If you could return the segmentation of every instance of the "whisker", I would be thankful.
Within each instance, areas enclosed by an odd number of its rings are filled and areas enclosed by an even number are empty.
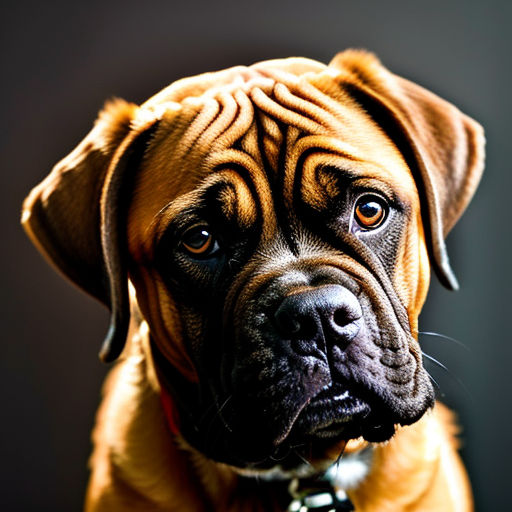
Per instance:
[[[214,402],[211,404],[206,408],[201,416],[198,421],[198,425],[199,425],[205,421],[209,416],[210,412],[216,407],[216,402]]]
[[[217,412],[216,414],[220,419],[226,429],[231,433],[233,432],[227,421],[224,417],[222,413],[222,411],[230,400],[231,400],[233,395],[229,395],[225,401],[223,402],[221,406],[217,408]]]
[[[460,378],[458,377],[451,371],[442,363],[433,357],[426,353],[427,352],[422,351],[423,356],[437,365],[441,368],[453,379],[457,382],[472,402],[473,401],[473,397],[469,390]],[[429,376],[437,386],[440,389],[439,385],[437,383],[429,373]]]
[[[436,359],[432,356],[423,351],[422,350],[422,355],[431,361],[436,364],[451,375],[453,375],[452,374],[445,365]]]
[[[427,374],[430,379],[434,384],[439,391],[441,396],[442,397],[446,396],[445,395],[441,390],[439,383],[436,380],[427,370],[425,370]]]
[[[214,427],[216,419],[219,418],[222,425],[228,432],[232,433],[232,430],[226,419],[223,417],[222,411],[225,407],[232,397],[232,394],[225,399],[221,406],[218,406],[217,401],[214,399],[213,403],[207,407],[202,416],[198,424],[206,434],[207,438],[211,432]],[[220,437],[220,432],[217,432],[217,437]],[[208,423],[205,425],[207,419]],[[214,408],[216,410],[213,412]]]
[[[291,451],[291,447],[285,451],[281,451],[280,455],[279,452],[279,448],[275,450],[274,454],[270,455],[269,457],[272,461],[276,462],[280,462],[287,458],[289,455]]]
[[[339,467],[339,464],[341,460],[343,455],[346,448],[346,444],[344,444],[340,451],[340,452],[336,460],[335,464],[338,470]]]
[[[297,457],[298,457],[308,466],[314,469],[315,469],[313,465],[304,457],[295,449],[293,451]]]
[[[450,341],[459,346],[463,348],[469,352],[471,352],[471,350],[467,345],[460,341],[454,338],[438,333],[434,332],[422,331],[418,331],[419,336],[420,335],[424,335],[429,336],[436,337]]]
[[[217,405],[217,403],[215,400],[206,408],[201,416],[198,421],[198,425],[199,425],[205,421],[209,416],[213,409],[217,408],[216,414],[220,413],[222,410],[227,404],[232,397],[232,395],[230,395],[219,408]]]
[[[221,413],[222,411],[230,400],[231,400],[233,396],[231,393],[226,399],[218,409],[218,413]]]

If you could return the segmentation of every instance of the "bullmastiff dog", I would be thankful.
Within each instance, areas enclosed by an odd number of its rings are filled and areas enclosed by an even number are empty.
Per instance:
[[[417,85],[386,70],[373,54],[351,50],[338,54],[328,66],[305,58],[273,60],[178,80],[140,106],[115,99],[107,104],[86,138],[31,193],[24,203],[23,225],[35,245],[65,276],[109,307],[112,321],[99,355],[104,362],[117,361],[107,379],[94,433],[86,511],[211,511],[355,510],[359,512],[472,510],[468,479],[457,454],[454,425],[448,410],[437,404],[418,341],[418,317],[426,296],[432,267],[447,288],[458,288],[445,248],[445,237],[467,206],[482,173],[484,137],[479,125],[450,104]]]

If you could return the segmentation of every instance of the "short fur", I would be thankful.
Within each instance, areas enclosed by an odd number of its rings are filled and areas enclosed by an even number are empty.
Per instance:
[[[346,489],[357,511],[471,511],[471,489],[457,453],[452,416],[440,403],[434,406],[432,386],[422,366],[417,323],[430,280],[430,263],[447,288],[458,288],[448,260],[444,240],[472,197],[483,169],[483,131],[477,123],[437,96],[385,69],[373,55],[357,50],[339,53],[328,66],[303,58],[282,59],[178,80],[139,107],[119,100],[108,103],[85,140],[25,199],[23,226],[40,251],[70,279],[111,309],[111,326],[100,355],[105,362],[120,357],[107,379],[95,429],[86,511],[255,510],[286,510],[286,478],[323,473],[342,453],[358,453],[370,445],[372,455],[368,474]],[[373,231],[357,228],[353,206],[366,195],[388,204],[384,226]],[[194,226],[207,226],[220,248],[203,259],[187,252],[183,240]],[[321,317],[304,340],[283,324],[281,311],[302,311],[305,306],[310,319]],[[348,329],[326,327],[323,306],[340,300]]]

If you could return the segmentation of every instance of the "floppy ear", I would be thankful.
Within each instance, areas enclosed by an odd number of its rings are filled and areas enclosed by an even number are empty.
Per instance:
[[[107,104],[100,114],[93,128],[81,143],[65,158],[56,165],[48,176],[32,191],[23,204],[22,224],[32,241],[47,258],[74,283],[109,307],[111,311],[110,327],[100,353],[100,358],[106,362],[114,360],[123,349],[129,322],[128,280],[125,258],[125,221],[127,208],[125,188],[129,187],[131,171],[136,169],[143,154],[155,119],[139,123],[135,129],[132,125],[139,107],[121,100],[115,100]]]
[[[375,56],[363,51],[351,50],[338,54],[329,65],[340,71],[338,76],[344,87],[391,137],[404,156],[415,178],[425,212],[423,216],[432,263],[441,282],[450,289],[458,289],[457,281],[450,266],[444,240],[467,206],[479,182],[484,167],[484,136],[482,127],[451,104],[423,88],[390,72],[382,66]]]

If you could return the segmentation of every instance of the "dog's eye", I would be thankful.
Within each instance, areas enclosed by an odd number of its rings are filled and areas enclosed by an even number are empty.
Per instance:
[[[195,257],[207,257],[211,256],[219,250],[219,245],[217,241],[206,226],[195,226],[184,233],[182,240],[182,245],[189,254]]]
[[[383,223],[387,213],[387,205],[381,197],[374,195],[364,195],[358,199],[355,208],[354,217],[359,226],[365,230],[375,229]]]

